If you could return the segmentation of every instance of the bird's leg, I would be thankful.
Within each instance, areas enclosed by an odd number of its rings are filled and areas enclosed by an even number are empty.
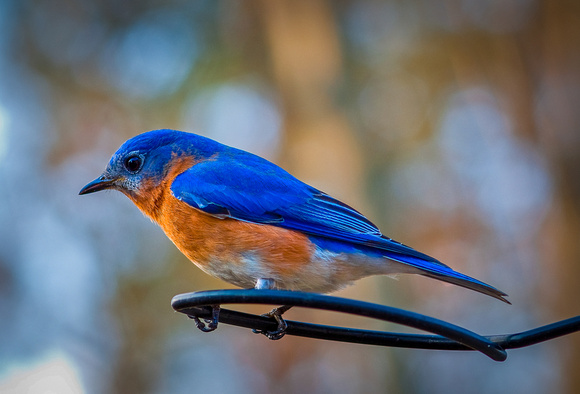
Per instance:
[[[270,278],[258,278],[254,287],[256,289],[268,289],[273,290],[271,289],[276,289],[276,284],[274,279]]]
[[[202,322],[197,316],[193,315],[187,315],[192,319],[193,319],[195,323],[197,328],[203,332],[210,332],[215,330],[218,326],[219,319],[220,305],[212,305],[212,319],[206,319]]]
[[[287,324],[281,316],[293,306],[285,305],[273,309],[269,312],[265,314],[261,315],[262,316],[270,318],[274,318],[278,324],[277,330],[273,331],[266,331],[258,329],[251,330],[255,333],[259,333],[263,334],[268,338],[272,340],[277,340],[282,338],[285,334],[287,328]],[[270,278],[259,278],[256,282],[255,289],[276,289],[276,284],[274,279]]]

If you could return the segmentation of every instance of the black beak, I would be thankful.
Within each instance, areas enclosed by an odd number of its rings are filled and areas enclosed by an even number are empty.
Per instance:
[[[91,182],[86,185],[80,190],[79,195],[89,194],[95,192],[103,190],[112,188],[116,179],[109,179],[103,175]]]

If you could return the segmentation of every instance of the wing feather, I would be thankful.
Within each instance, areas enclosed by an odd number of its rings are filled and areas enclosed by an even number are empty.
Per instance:
[[[310,235],[345,241],[403,255],[408,255],[437,264],[444,265],[431,257],[382,235],[378,227],[355,209],[300,181],[282,169],[263,159],[251,155],[240,161],[239,155],[235,160],[220,160],[206,161],[195,165],[177,177],[170,188],[174,196],[192,206],[212,215],[263,224],[269,224],[289,229],[301,231]]]

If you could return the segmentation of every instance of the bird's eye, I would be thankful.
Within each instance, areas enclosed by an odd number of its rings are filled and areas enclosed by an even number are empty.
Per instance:
[[[137,155],[131,155],[125,159],[124,164],[125,168],[130,172],[134,173],[140,170],[142,166],[143,162],[143,158]]]

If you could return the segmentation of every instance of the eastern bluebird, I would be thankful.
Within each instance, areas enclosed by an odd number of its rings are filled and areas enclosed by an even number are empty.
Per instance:
[[[376,226],[358,211],[323,192],[302,182],[278,166],[260,157],[195,134],[165,129],[143,133],[125,142],[112,157],[104,173],[81,190],[80,195],[107,189],[119,190],[132,200],[143,213],[159,225],[180,251],[202,270],[225,281],[244,288],[274,288],[326,293],[339,289],[363,277],[404,273],[418,274],[448,282],[486,294],[508,303],[505,293],[487,284],[458,272],[429,256],[384,236]],[[283,309],[275,316],[280,324]]]

